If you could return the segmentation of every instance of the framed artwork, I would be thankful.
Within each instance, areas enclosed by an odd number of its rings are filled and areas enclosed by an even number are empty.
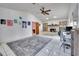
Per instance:
[[[16,18],[15,20],[14,18],[14,23],[18,23]]]
[[[21,15],[20,17],[19,15],[19,19],[22,19]]]
[[[28,25],[31,25],[31,23],[32,22],[28,21]]]
[[[26,21],[22,21],[22,28],[27,28],[27,22]]]
[[[2,24],[6,24],[6,20],[4,19],[0,19],[0,23]]]
[[[7,20],[7,26],[13,26],[13,20]]]

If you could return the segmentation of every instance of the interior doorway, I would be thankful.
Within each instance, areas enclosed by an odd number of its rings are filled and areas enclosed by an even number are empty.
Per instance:
[[[35,35],[39,34],[39,28],[40,24],[37,22],[32,22],[32,34]]]
[[[48,23],[43,23],[43,31],[46,31],[47,33],[48,29]]]

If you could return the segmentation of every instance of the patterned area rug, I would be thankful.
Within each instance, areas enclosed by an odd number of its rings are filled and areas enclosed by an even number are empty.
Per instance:
[[[42,37],[38,36],[35,36],[31,37],[23,39],[16,41],[7,43],[7,44],[13,51],[17,56],[33,56],[37,54],[42,48],[44,48],[45,45],[51,41],[51,39],[49,38]]]

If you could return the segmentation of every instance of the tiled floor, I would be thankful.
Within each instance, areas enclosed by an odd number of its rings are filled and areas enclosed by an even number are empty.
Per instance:
[[[42,32],[39,34],[43,35],[48,36],[54,36],[58,34],[58,32]]]
[[[36,56],[70,56],[70,53],[64,53],[63,49],[61,48],[60,47],[61,43],[60,45],[60,37],[59,36],[55,36],[51,37],[52,36],[46,36],[47,37],[53,38],[52,39],[52,41],[46,45],[46,47],[41,50]],[[44,37],[45,37],[45,36],[44,36]]]
[[[58,36],[51,36],[39,35],[40,36],[52,38],[52,41],[47,44],[41,51],[36,54],[36,56],[70,56],[70,54],[68,53],[64,53],[62,49],[60,49],[60,37]],[[3,55],[11,56],[15,56],[15,55],[12,51],[8,46],[8,44],[7,46],[4,42],[4,45],[3,43],[1,47],[0,45],[0,52],[4,54]]]
[[[7,44],[3,43],[2,44],[0,47],[0,52],[1,52],[3,56],[15,56],[15,55],[12,50],[11,50]]]

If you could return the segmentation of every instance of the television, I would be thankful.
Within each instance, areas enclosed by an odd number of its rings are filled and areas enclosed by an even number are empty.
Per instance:
[[[67,26],[69,27],[66,27],[66,31],[71,31],[72,27],[71,26]]]

